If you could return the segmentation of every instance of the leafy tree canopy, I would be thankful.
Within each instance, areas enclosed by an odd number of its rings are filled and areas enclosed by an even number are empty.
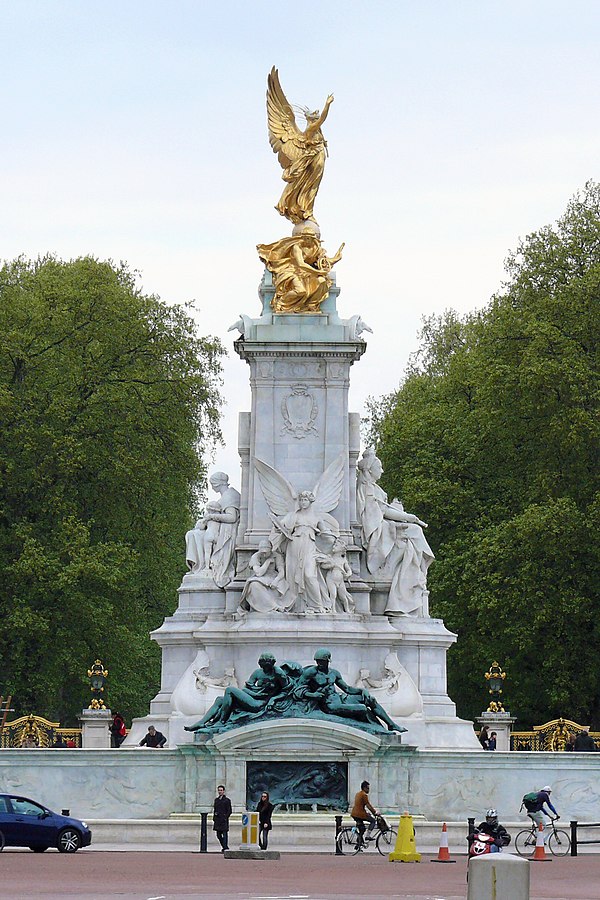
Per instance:
[[[201,453],[219,437],[219,395],[221,346],[216,339],[198,338],[194,323],[185,310],[141,293],[127,267],[85,257],[67,263],[50,256],[34,261],[20,258],[0,268],[0,625],[1,693],[13,693],[15,709],[71,721],[90,696],[86,669],[99,656],[109,669],[108,703],[129,716],[144,713],[158,685],[160,655],[147,636],[171,612],[182,565],[182,537],[189,524],[204,471]]]
[[[481,675],[496,658],[507,670],[507,704],[522,724],[538,724],[560,714],[600,728],[600,620],[598,527],[600,519],[599,366],[600,306],[600,186],[590,182],[569,204],[559,223],[528,236],[507,261],[507,283],[483,310],[461,317],[452,312],[425,320],[421,344],[398,391],[372,404],[371,437],[384,464],[384,487],[430,523],[429,536],[438,560],[430,569],[432,612],[459,634],[458,644],[449,655],[449,687],[462,715],[480,715],[486,695]]]

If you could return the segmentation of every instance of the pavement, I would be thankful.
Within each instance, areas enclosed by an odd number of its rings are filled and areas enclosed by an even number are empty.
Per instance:
[[[34,896],[47,900],[110,900],[124,897],[128,900],[292,900],[345,900],[362,896],[371,900],[466,900],[466,857],[458,856],[455,864],[431,864],[429,855],[424,854],[421,863],[392,863],[374,851],[352,857],[321,854],[282,853],[279,860],[248,860],[226,859],[219,853],[202,854],[189,852],[129,852],[93,851],[89,848],[74,854],[63,854],[50,850],[43,854],[6,850],[0,855],[0,895],[3,900],[30,900]],[[597,900],[600,896],[600,856],[588,854],[582,857],[553,858],[549,863],[531,863],[531,900]]]

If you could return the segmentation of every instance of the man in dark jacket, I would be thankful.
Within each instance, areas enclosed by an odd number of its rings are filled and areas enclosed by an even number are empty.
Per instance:
[[[139,742],[139,746],[144,746],[156,749],[162,749],[167,741],[166,737],[153,726],[149,726],[148,731],[144,738]]]
[[[214,799],[213,826],[213,830],[215,831],[223,852],[228,849],[228,841],[229,819],[232,813],[232,808],[230,800],[226,795],[224,785],[219,785],[217,789],[218,796]]]
[[[585,752],[596,752],[596,746],[593,738],[590,736],[588,728],[577,735],[573,748],[574,751]]]

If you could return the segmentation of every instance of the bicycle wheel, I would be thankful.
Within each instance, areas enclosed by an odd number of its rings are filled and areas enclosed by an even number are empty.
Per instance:
[[[553,856],[565,856],[569,853],[571,844],[570,837],[566,831],[558,829],[554,829],[552,835],[551,833],[548,839],[548,846]]]
[[[515,848],[518,854],[523,857],[528,857],[532,856],[535,849],[536,841],[536,836],[529,828],[518,833],[515,840]]]
[[[339,852],[344,855],[355,855],[361,848],[359,841],[359,836],[357,830],[349,826],[342,828],[337,837],[336,842]]]
[[[390,827],[386,831],[379,834],[376,841],[376,845],[377,849],[381,855],[387,855],[394,849],[397,835],[397,830]]]

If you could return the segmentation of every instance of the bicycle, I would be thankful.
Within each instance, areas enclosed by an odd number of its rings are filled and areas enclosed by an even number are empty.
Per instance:
[[[396,843],[397,830],[389,825],[383,817],[379,815],[376,818],[376,826],[370,832],[370,842],[360,835],[357,825],[342,827],[336,839],[336,845],[338,852],[344,855],[354,855],[367,849],[370,843],[374,843],[379,853],[384,856],[390,853]]]
[[[569,853],[571,845],[570,836],[566,831],[556,828],[555,823],[556,819],[551,817],[551,832],[547,838],[546,845],[553,855],[559,857],[565,856]],[[515,848],[518,854],[523,857],[528,857],[532,856],[535,849],[539,829],[535,822],[532,822],[531,828],[522,830],[518,833],[515,840]]]

